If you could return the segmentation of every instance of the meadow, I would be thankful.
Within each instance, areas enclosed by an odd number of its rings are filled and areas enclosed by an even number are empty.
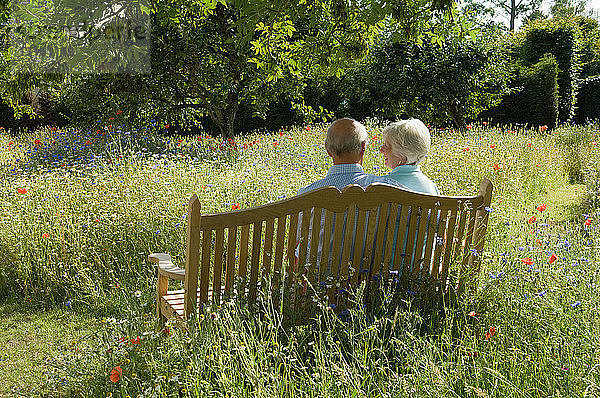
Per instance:
[[[600,343],[596,334],[600,320],[600,233],[600,155],[598,126],[564,126],[553,130],[473,125],[465,132],[432,128],[432,151],[421,166],[445,195],[474,195],[483,177],[491,179],[495,187],[477,292],[465,293],[456,305],[435,316],[409,307],[386,303],[376,309],[353,308],[350,318],[340,319],[323,304],[311,327],[282,328],[277,313],[267,309],[260,321],[242,304],[231,302],[221,308],[206,309],[188,333],[158,328],[154,316],[155,269],[145,260],[149,252],[168,252],[182,265],[187,201],[196,192],[206,213],[245,208],[293,196],[299,188],[323,176],[330,165],[323,146],[326,125],[301,126],[272,133],[260,132],[224,142],[207,136],[182,137],[165,135],[169,127],[153,125],[138,129],[121,128],[118,113],[89,131],[49,128],[18,136],[0,129],[0,270],[0,372],[7,376],[0,383],[0,396],[230,397],[239,396],[363,397],[424,396],[523,397],[600,396]],[[371,138],[364,165],[368,173],[387,174],[379,153],[381,124],[373,120],[366,124]]]

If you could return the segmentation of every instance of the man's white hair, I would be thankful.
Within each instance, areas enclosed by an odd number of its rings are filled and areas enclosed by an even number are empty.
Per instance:
[[[430,150],[431,142],[429,129],[425,126],[423,122],[418,119],[412,119],[398,121],[391,124],[384,128],[382,132],[383,139],[388,142],[394,155],[399,157],[406,156],[406,164],[419,164],[426,156]]]
[[[349,154],[358,154],[361,150],[364,143],[368,143],[368,135],[365,126],[353,119],[349,118],[344,118],[336,121],[329,126],[325,142],[325,148],[332,154],[338,156]],[[343,135],[339,134],[332,134],[334,124],[339,122],[351,124],[351,126],[347,131],[348,134]]]

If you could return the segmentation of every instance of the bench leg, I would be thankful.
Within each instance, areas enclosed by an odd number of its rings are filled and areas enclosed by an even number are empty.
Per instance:
[[[169,278],[159,273],[158,278],[157,285],[156,308],[156,313],[161,327],[164,325],[167,319],[162,313],[161,308],[161,297],[166,295],[168,288]]]

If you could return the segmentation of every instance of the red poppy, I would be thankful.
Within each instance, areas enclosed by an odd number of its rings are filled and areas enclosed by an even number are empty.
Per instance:
[[[85,143],[85,145],[90,145],[91,143],[90,139],[89,141],[88,139]]]
[[[551,264],[557,260],[559,258],[556,256],[557,255],[553,253],[549,258],[548,261],[549,264]]]
[[[537,206],[536,209],[541,212],[545,211],[547,207],[546,203],[541,205]]]
[[[474,311],[472,311],[468,313],[469,316],[474,317],[480,315],[480,314]]]
[[[12,146],[14,143],[15,142],[11,141],[7,144],[10,146]]]
[[[484,121],[484,122],[481,123],[484,125],[484,126],[488,124],[488,123]]]
[[[137,336],[135,339],[131,339],[131,344],[136,345],[141,343],[140,336]]]
[[[25,188],[18,188],[17,191],[20,194],[25,194],[29,191]]]
[[[378,139],[378,137],[379,136],[376,135],[372,136],[372,140],[375,141],[379,140]]]
[[[311,130],[310,126],[306,126],[306,130],[309,131]]]
[[[38,139],[37,138],[34,142],[35,145],[38,146],[42,144],[40,140]]]
[[[466,128],[470,130],[471,128],[472,130],[472,125],[467,125]]]
[[[40,236],[44,239],[48,239],[50,235],[48,235],[50,234],[46,232],[44,233]]]
[[[597,142],[595,141],[591,142],[592,145],[597,146]]]
[[[542,132],[546,131],[548,127],[545,125],[539,127],[540,132]]]
[[[528,143],[527,146],[528,147],[532,147],[532,143]]]
[[[527,265],[531,266],[534,263],[532,259],[530,258],[521,258],[520,261]]]
[[[536,241],[536,245],[541,246],[542,246],[542,242],[538,239]]]
[[[232,204],[231,209],[234,210],[240,209],[240,207],[239,203],[234,203],[236,204]]]
[[[273,142],[273,146],[276,147],[278,146],[278,142]]]
[[[591,225],[591,221],[593,221],[589,218],[584,221],[584,225],[587,226]]]
[[[498,170],[501,168],[499,164],[495,163],[493,166],[493,169],[497,171]]]
[[[495,144],[491,144],[490,147],[492,149],[493,149],[497,146]]]
[[[120,366],[117,366],[113,368],[111,372],[110,379],[113,383],[117,383],[120,379],[122,374],[122,370]]]
[[[107,120],[111,121],[115,119],[114,117],[109,117],[109,119]]]
[[[493,326],[491,326],[488,331],[488,332],[485,333],[485,339],[488,340],[492,337],[493,337],[496,331],[496,328]]]
[[[170,126],[169,124],[165,124],[164,128],[168,129]]]
[[[119,110],[115,113],[118,115],[122,114],[124,112],[121,110]]]
[[[528,223],[531,224],[535,222],[536,221],[536,217],[535,216],[531,216],[528,220]]]

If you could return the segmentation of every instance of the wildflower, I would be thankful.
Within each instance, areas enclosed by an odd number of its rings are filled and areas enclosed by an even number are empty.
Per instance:
[[[547,207],[546,203],[541,205],[537,206],[536,209],[541,212],[545,211]]]
[[[468,125],[465,127],[469,130],[472,129],[472,125],[468,124],[470,125]]]
[[[50,235],[50,234],[46,232],[44,233],[40,236],[44,239],[48,239]]]
[[[231,209],[234,210],[240,209],[240,204],[238,203],[234,203],[233,205],[232,203]]]
[[[570,304],[572,308],[576,308],[580,306],[581,305],[581,301],[577,300],[577,301],[571,304]]]
[[[496,162],[493,166],[493,169],[497,171],[501,168],[499,164],[497,163]]]
[[[529,143],[525,146],[529,147],[532,147],[532,143]]]
[[[490,147],[491,149],[495,149],[496,145],[495,144],[491,144]]]
[[[138,336],[134,339],[132,339],[130,340],[132,345],[137,345],[141,343],[140,336]]]
[[[134,294],[135,297],[137,298],[141,297],[141,291],[137,290]]]
[[[40,140],[38,139],[37,138],[34,142],[35,145],[38,146],[42,144]]]
[[[539,131],[542,132],[546,131],[549,128],[545,125],[541,125],[543,126],[539,126]]]
[[[472,311],[468,313],[469,316],[474,317],[480,315],[480,314],[474,311]]]
[[[529,266],[533,265],[534,261],[532,259],[527,257],[528,258],[521,258],[520,261],[527,265],[529,265]]]
[[[19,194],[25,194],[29,191],[27,189],[23,188],[18,188],[17,191]]]
[[[113,117],[109,117],[109,119],[107,120],[112,121],[116,119]]]
[[[547,290],[544,290],[539,292],[536,294],[540,297],[544,297],[547,293]]]
[[[124,112],[121,110],[119,110],[115,113],[118,115],[122,114]]]
[[[548,261],[549,264],[551,264],[557,260],[559,258],[556,256],[557,255],[553,253],[549,258]]]
[[[65,303],[65,306],[68,308],[72,308],[72,302],[71,300],[67,300]]]
[[[531,224],[535,222],[537,218],[534,216],[533,216],[528,219],[528,223]]]
[[[111,372],[110,379],[113,383],[117,383],[120,379],[122,374],[122,370],[120,366],[117,366],[113,368]]]
[[[491,339],[494,335],[496,331],[496,328],[493,326],[491,326],[488,331],[488,332],[485,333],[485,340],[487,340]]]
[[[588,218],[584,221],[584,225],[587,226],[591,225],[591,220],[592,219]]]

